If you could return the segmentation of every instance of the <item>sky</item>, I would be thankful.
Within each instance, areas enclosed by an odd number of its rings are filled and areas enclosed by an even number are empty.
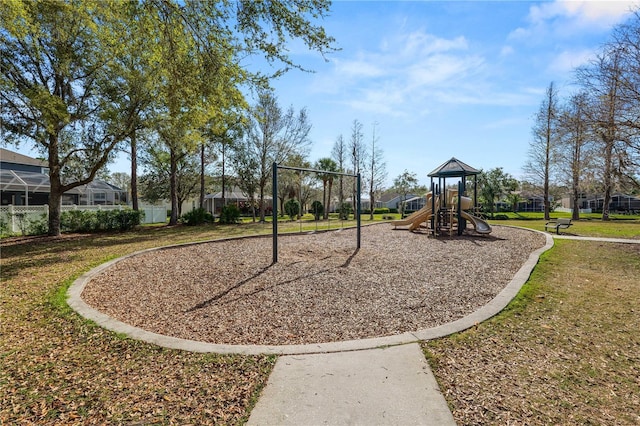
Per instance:
[[[498,167],[518,178],[523,178],[522,166],[526,162],[534,116],[551,81],[559,89],[561,99],[575,90],[574,69],[588,62],[609,38],[613,27],[628,18],[634,3],[619,1],[554,1],[546,2],[498,1],[334,1],[330,15],[321,22],[341,50],[326,57],[327,62],[317,53],[305,51],[301,45],[292,45],[292,59],[316,72],[310,73],[291,71],[273,83],[280,105],[307,108],[313,125],[311,160],[329,156],[339,134],[348,141],[355,118],[363,124],[365,142],[371,144],[373,129],[385,159],[389,185],[405,170],[415,173],[421,184],[429,184],[428,173],[453,156],[473,167],[486,170]]]
[[[383,152],[388,177],[387,187],[405,170],[416,174],[421,184],[429,184],[428,173],[453,156],[473,167],[486,170],[498,167],[517,178],[523,178],[522,167],[526,160],[534,117],[551,82],[559,89],[560,98],[566,98],[574,89],[574,69],[589,61],[609,38],[613,27],[628,18],[635,1],[597,1],[334,1],[329,16],[319,22],[335,40],[339,51],[325,56],[305,49],[301,42],[292,42],[289,47],[292,60],[314,73],[291,70],[272,84],[281,107],[307,108],[312,125],[310,161],[328,157],[338,136],[349,139],[354,119],[362,123],[365,143],[371,143],[374,128],[378,146]],[[109,168],[111,172],[130,172],[130,161],[124,154]],[[23,145],[20,152],[30,155]]]

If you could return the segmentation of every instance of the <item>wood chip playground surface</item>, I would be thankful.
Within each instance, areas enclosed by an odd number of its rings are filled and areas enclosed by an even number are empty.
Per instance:
[[[495,225],[492,234],[480,236],[470,231],[467,235],[435,238],[426,234],[393,229],[389,224],[362,227],[362,247],[357,251],[355,229],[279,236],[279,263],[272,264],[272,241],[270,237],[246,238],[166,248],[147,252],[121,260],[95,277],[87,285],[81,296],[90,306],[123,322],[152,332],[180,338],[222,344],[275,345],[319,343],[387,336],[436,326],[459,319],[484,305],[501,291],[533,251],[545,244],[545,235],[527,230]]]

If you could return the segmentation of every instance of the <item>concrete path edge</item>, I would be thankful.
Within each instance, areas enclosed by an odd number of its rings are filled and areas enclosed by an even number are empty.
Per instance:
[[[502,311],[517,294],[528,279],[541,254],[553,247],[553,238],[550,234],[525,228],[518,228],[540,233],[546,236],[546,242],[544,246],[533,252],[507,285],[497,296],[481,308],[466,316],[450,323],[427,329],[395,335],[365,339],[313,344],[291,345],[239,345],[217,344],[178,338],[154,333],[119,321],[93,308],[83,301],[81,295],[85,287],[93,277],[120,261],[143,253],[175,247],[171,246],[142,250],[107,262],[85,273],[73,282],[67,292],[67,304],[83,317],[109,330],[126,335],[130,338],[143,341],[167,348],[203,353],[237,354],[250,355],[268,354],[285,355],[327,353],[362,350],[411,343],[438,338],[462,331],[490,318]],[[207,241],[180,245],[193,245],[211,242]]]

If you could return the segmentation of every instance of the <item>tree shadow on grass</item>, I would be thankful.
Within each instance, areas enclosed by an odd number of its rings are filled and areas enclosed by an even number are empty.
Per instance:
[[[86,260],[90,262],[101,259],[91,259],[96,256],[109,257],[119,256],[149,248],[166,246],[182,242],[199,241],[246,236],[262,236],[258,234],[247,234],[246,229],[239,227],[188,227],[178,226],[174,227],[162,226],[163,227],[143,228],[132,231],[109,233],[79,234],[64,234],[59,237],[44,236],[18,237],[6,239],[0,242],[0,246],[2,265],[2,279],[6,280],[16,276],[22,272],[29,269]],[[80,253],[94,249],[109,249],[106,253],[93,255]]]

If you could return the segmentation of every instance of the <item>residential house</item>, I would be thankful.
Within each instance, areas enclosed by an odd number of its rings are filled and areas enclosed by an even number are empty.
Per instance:
[[[0,205],[27,206],[40,206],[48,204],[49,200],[50,187],[48,171],[48,164],[44,161],[5,149],[0,147]],[[119,188],[106,182],[97,179],[87,185],[82,185],[64,193],[62,199],[62,205],[111,205],[126,202],[126,192]]]

